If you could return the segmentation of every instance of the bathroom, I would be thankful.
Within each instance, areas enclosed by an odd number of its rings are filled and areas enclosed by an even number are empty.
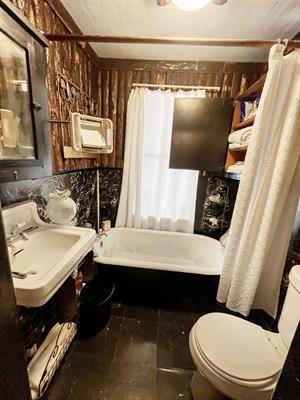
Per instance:
[[[0,398],[5,400],[38,399],[137,400],[300,399],[300,266],[300,145],[299,0],[0,0],[0,245],[1,249],[0,266]],[[90,306],[88,300],[97,302],[97,306]]]

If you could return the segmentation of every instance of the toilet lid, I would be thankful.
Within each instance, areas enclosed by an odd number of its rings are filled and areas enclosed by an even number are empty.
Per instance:
[[[211,313],[205,315],[198,320],[194,327],[194,335],[197,348],[208,362],[227,376],[244,381],[256,381],[268,379],[275,375],[281,370],[283,361],[280,355],[274,348],[267,335],[267,332],[257,325],[254,324],[237,317],[221,313]]]

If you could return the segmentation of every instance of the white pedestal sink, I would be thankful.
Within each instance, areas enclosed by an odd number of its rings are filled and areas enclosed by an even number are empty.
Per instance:
[[[4,222],[12,271],[16,272],[21,277],[23,273],[23,279],[14,277],[13,280],[17,302],[18,305],[29,307],[38,307],[44,304],[48,301],[71,274],[81,260],[91,248],[94,242],[97,233],[92,229],[69,226],[63,226],[44,223],[39,217],[37,211],[37,205],[33,202],[27,202],[7,208],[3,210]],[[17,230],[14,234],[11,233]]]

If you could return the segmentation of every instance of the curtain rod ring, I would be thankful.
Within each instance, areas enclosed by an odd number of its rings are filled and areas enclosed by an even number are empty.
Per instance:
[[[287,39],[283,39],[282,41],[284,45],[284,50],[286,50],[287,49],[289,44],[289,40]]]
[[[284,50],[286,50],[289,44],[289,40],[287,39],[281,39],[279,38],[275,41],[279,44],[285,45],[284,46]]]

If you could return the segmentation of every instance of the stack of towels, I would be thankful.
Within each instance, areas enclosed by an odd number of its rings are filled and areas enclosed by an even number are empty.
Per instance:
[[[71,343],[76,333],[76,324],[72,322],[61,323],[57,323],[51,330],[27,367],[29,379],[32,399],[34,400],[40,398],[46,390],[51,380],[63,357]]]
[[[230,173],[241,174],[242,174],[244,166],[244,162],[243,161],[239,161],[232,165],[228,166],[226,172]]]
[[[243,148],[248,145],[248,143],[251,137],[252,130],[252,126],[251,126],[233,132],[228,136],[229,148],[230,149],[234,149]]]

